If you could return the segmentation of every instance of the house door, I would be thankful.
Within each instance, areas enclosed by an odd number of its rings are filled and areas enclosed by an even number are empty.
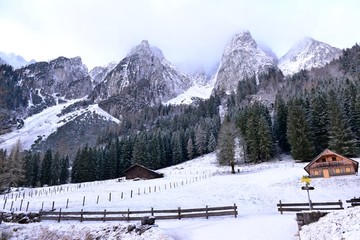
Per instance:
[[[330,176],[329,175],[329,171],[326,167],[326,169],[323,169],[323,177],[325,178],[329,178]]]

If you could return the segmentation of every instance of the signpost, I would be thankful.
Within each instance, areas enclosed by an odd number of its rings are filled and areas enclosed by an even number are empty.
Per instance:
[[[313,209],[312,204],[310,198],[309,190],[314,190],[314,187],[310,186],[309,186],[311,182],[311,178],[308,176],[304,176],[301,178],[301,182],[306,183],[304,184],[306,185],[301,187],[302,190],[306,190],[307,192],[309,204],[310,211],[311,210]]]

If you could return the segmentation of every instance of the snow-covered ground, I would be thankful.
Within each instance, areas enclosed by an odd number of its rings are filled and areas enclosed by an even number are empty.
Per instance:
[[[111,180],[81,184],[70,184],[61,186],[63,191],[55,193],[52,187],[43,189],[48,191],[40,196],[29,197],[29,192],[35,189],[24,189],[25,193],[24,206],[25,202],[29,202],[29,211],[37,211],[43,206],[44,210],[51,209],[54,200],[56,209],[65,209],[67,200],[69,199],[68,211],[113,210],[123,211],[128,209],[133,210],[167,209],[190,208],[225,206],[236,204],[238,208],[238,217],[210,217],[209,219],[161,220],[155,221],[158,226],[140,235],[133,233],[127,233],[128,222],[97,222],[61,222],[47,221],[25,225],[4,223],[0,225],[1,232],[7,236],[12,235],[13,239],[41,239],[40,235],[47,235],[46,239],[82,239],[86,236],[101,239],[174,239],[195,240],[200,239],[255,240],[272,239],[281,240],[298,239],[298,231],[294,213],[286,213],[282,215],[277,212],[276,204],[281,200],[285,202],[307,202],[307,193],[301,190],[300,178],[307,173],[303,169],[304,163],[296,163],[287,157],[282,161],[237,167],[238,172],[234,175],[229,173],[229,167],[219,167],[216,162],[216,154],[210,154],[176,166],[160,170],[165,174],[164,178],[151,180],[129,181],[123,181]],[[345,176],[327,179],[313,179],[311,185],[316,188],[311,193],[311,199],[315,202],[344,200],[352,198],[360,193],[360,176]],[[341,236],[348,240],[356,240],[360,233],[359,221],[344,220],[348,225],[340,229],[336,236]],[[312,236],[323,229],[322,233],[324,237],[315,239],[341,239],[330,237],[334,230],[325,230],[337,224],[324,223],[318,227],[306,227],[299,235],[304,235],[304,239],[314,239],[305,236]],[[324,218],[338,219],[330,221],[340,222],[344,218],[359,217],[360,208],[354,208],[343,214],[337,213]],[[4,210],[9,211],[13,201],[13,209],[19,210],[22,194],[20,198],[15,199],[12,195],[7,195],[8,199]],[[0,207],[4,206],[4,196],[0,196]],[[129,197],[133,190],[133,198]],[[83,207],[84,195],[86,200]],[[111,201],[108,200],[111,192]]]

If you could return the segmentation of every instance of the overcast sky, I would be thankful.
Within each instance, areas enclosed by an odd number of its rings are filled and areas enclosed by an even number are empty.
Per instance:
[[[168,60],[176,65],[193,69],[203,66],[207,70],[213,66],[220,60],[224,47],[234,34],[245,29],[249,30],[257,42],[267,45],[280,57],[305,36],[309,36],[339,48],[351,47],[360,41],[360,0],[213,0],[0,0],[0,51],[8,53],[12,52],[23,56],[26,60],[47,61],[61,56],[70,57],[81,56],[84,62],[90,69],[95,66],[104,65],[112,61],[119,61],[124,58],[130,49],[145,39],[153,46],[160,48]]]

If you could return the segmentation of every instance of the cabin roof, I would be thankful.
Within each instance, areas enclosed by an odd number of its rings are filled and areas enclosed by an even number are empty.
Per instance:
[[[146,167],[142,165],[136,163],[134,164],[128,168],[123,171],[125,173],[126,173],[136,167],[139,167],[144,169],[156,175],[161,175],[161,174]]]

